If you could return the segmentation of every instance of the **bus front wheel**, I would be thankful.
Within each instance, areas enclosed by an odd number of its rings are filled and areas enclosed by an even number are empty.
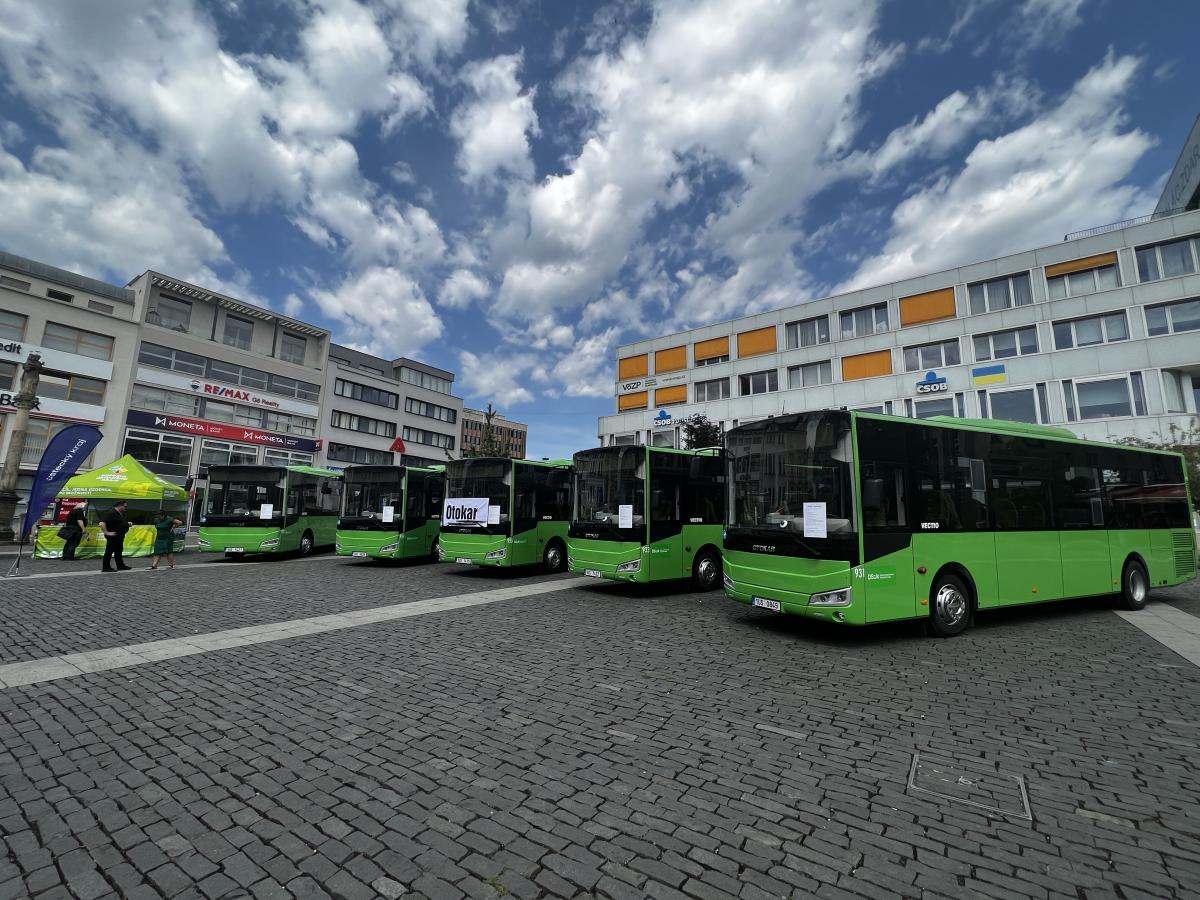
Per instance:
[[[439,539],[435,538],[432,543],[430,554],[430,560],[435,563],[440,561],[440,552]]]
[[[300,556],[307,556],[312,552],[314,545],[314,539],[313,534],[309,531],[305,531],[300,538],[299,547],[299,552]]]
[[[1144,566],[1136,560],[1130,560],[1125,565],[1122,577],[1121,604],[1125,609],[1133,611],[1141,610],[1146,606],[1149,590],[1149,580]]]
[[[564,571],[566,567],[566,552],[561,542],[554,540],[549,543],[544,552],[544,556],[543,560],[546,571],[553,573],[558,573]]]
[[[931,592],[929,622],[934,633],[941,637],[951,637],[962,633],[969,623],[971,610],[971,598],[969,590],[957,575],[947,574],[939,578]]]
[[[712,591],[721,585],[722,577],[722,568],[720,555],[710,550],[705,550],[699,554],[694,563],[692,580],[695,588],[701,591]]]

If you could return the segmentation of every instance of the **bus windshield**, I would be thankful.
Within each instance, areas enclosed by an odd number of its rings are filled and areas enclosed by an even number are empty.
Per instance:
[[[265,521],[280,517],[283,511],[281,503],[282,487],[280,480],[247,474],[238,476],[210,477],[206,492],[205,519],[207,524],[218,524],[216,520],[243,520],[252,519]]]
[[[399,529],[402,524],[404,508],[403,501],[403,469],[389,467],[380,469],[368,469],[357,471],[353,468],[347,470],[345,477],[345,498],[342,519],[355,520],[354,524],[364,526],[377,525],[381,527]]]
[[[853,456],[849,415],[837,411],[781,417],[734,430],[727,435],[726,450],[732,475],[727,521],[732,535],[740,534],[755,546],[757,537],[768,536],[774,540],[768,552],[822,558],[844,558],[845,545],[854,543],[855,524],[851,470]]]
[[[629,540],[632,535],[622,534],[630,529],[641,530],[644,525],[645,453],[643,447],[606,447],[575,454],[576,486],[576,507],[571,536]]]
[[[490,506],[498,507],[499,523],[494,522],[486,526],[465,524],[457,525],[443,525],[443,530],[464,533],[477,533],[508,534],[510,527],[510,502],[513,473],[513,463],[509,460],[484,458],[453,461],[446,465],[446,499],[473,498],[487,498]]]

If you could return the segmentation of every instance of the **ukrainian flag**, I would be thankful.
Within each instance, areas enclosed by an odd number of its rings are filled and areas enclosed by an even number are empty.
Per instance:
[[[972,379],[974,385],[983,385],[1005,383],[1007,379],[1005,365],[1001,364],[979,367],[971,369]]]

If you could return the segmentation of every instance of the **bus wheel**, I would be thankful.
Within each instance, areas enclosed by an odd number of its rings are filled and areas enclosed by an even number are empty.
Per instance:
[[[300,538],[299,547],[299,552],[300,556],[307,556],[312,552],[314,545],[314,539],[313,534],[309,531],[305,531]]]
[[[1143,609],[1146,605],[1149,591],[1149,583],[1145,568],[1141,563],[1135,560],[1130,560],[1125,566],[1122,577],[1121,604],[1127,610],[1135,611]]]
[[[551,573],[557,573],[563,571],[566,566],[566,555],[562,543],[556,540],[548,544],[544,552],[543,562],[546,570]]]
[[[951,637],[962,633],[969,623],[971,608],[970,593],[959,577],[952,575],[945,575],[940,578],[931,592],[930,615],[930,626],[936,635],[942,637]]]
[[[721,585],[721,577],[722,567],[719,555],[710,550],[706,550],[699,554],[694,564],[692,580],[694,588],[701,591],[710,591]]]
[[[440,562],[440,550],[439,539],[436,537],[432,543],[430,555],[431,562]]]

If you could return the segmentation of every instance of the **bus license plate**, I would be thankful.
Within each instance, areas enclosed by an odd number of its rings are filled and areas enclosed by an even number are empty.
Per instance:
[[[370,555],[365,551],[352,551],[352,557],[359,558],[366,558]]]
[[[583,574],[587,577],[597,578],[601,578],[603,576],[599,570],[589,569],[585,569]]]
[[[472,560],[468,558],[456,558],[455,562],[458,564],[472,564]]]
[[[779,601],[772,600],[758,597],[752,597],[752,605],[758,607],[774,611],[781,611],[781,605]]]
[[[239,554],[244,553],[244,548],[238,547],[230,547],[225,549],[225,553],[230,554]]]

